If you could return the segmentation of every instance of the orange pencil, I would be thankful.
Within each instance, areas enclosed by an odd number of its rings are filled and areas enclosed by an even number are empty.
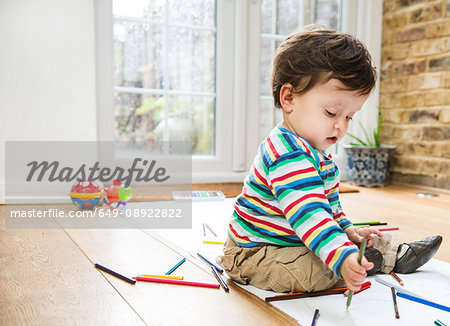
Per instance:
[[[219,288],[220,286],[219,284],[215,284],[198,282],[187,281],[168,279],[161,279],[157,278],[143,277],[137,276],[138,277],[135,277],[136,281],[142,281],[151,282],[162,283],[173,284],[182,285],[195,286],[202,287],[215,288]]]

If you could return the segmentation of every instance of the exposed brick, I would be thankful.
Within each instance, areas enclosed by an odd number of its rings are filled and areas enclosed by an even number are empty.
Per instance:
[[[436,181],[436,187],[439,188],[446,189],[450,189],[450,177],[447,173],[447,175],[443,175],[437,176]]]
[[[396,110],[391,109],[389,110],[382,110],[383,117],[383,121],[387,123],[399,123],[403,121],[403,118],[405,114],[405,110],[398,109]]]
[[[430,71],[439,71],[450,70],[450,56],[446,56],[446,57],[435,59],[430,60],[429,63],[429,67]]]
[[[423,138],[425,141],[430,140],[437,140],[435,141],[444,140],[449,140],[450,138],[450,126],[443,127],[433,126],[428,126],[423,128]]]
[[[407,119],[411,122],[436,122],[439,118],[439,110],[415,110],[411,111],[408,111],[409,119]]]
[[[448,19],[447,19],[443,21],[434,22],[429,24],[425,27],[426,31],[426,38],[430,39],[435,38],[442,37],[450,35],[450,20]]]
[[[445,19],[445,15],[450,16],[450,0],[384,0],[382,55],[381,63],[380,107],[383,114],[384,122],[380,139],[383,144],[392,144],[397,146],[390,170],[393,180],[427,186],[450,189],[450,55],[450,19]],[[405,20],[405,15],[409,16],[409,24]]]
[[[445,90],[439,90],[427,91],[424,93],[423,102],[420,102],[420,105],[427,106],[448,105],[450,102],[450,93],[449,91],[444,89]]]
[[[396,0],[397,5],[401,7],[408,7],[414,4],[426,2],[431,0]]]
[[[426,31],[424,27],[417,27],[401,32],[397,32],[396,37],[397,42],[409,42],[417,40],[424,39],[426,35]]]
[[[437,54],[447,51],[448,45],[448,40],[445,38],[437,38],[437,39],[416,41],[411,45],[410,52],[413,57],[417,57],[421,56]]]
[[[399,107],[408,108],[414,107],[417,106],[422,106],[424,102],[425,94],[423,93],[412,93],[414,94],[408,93],[406,94],[404,93],[396,95],[398,105]]]
[[[387,140],[391,139],[395,140],[396,139],[401,139],[410,141],[413,140],[419,141],[422,137],[422,128],[420,127],[397,125],[389,125],[389,127],[386,123],[382,130],[382,137]]]
[[[450,171],[450,165],[448,161],[444,159],[438,158],[432,158],[420,156],[412,156],[408,156],[402,157],[395,156],[394,163],[395,161],[395,170],[403,170],[428,175],[435,175],[442,174],[446,171]]]
[[[433,20],[440,18],[442,15],[442,7],[440,3],[439,3],[435,5],[429,5],[425,6],[422,8],[417,9],[412,12],[411,13],[410,21],[411,23],[415,23]]]
[[[402,77],[394,78],[388,78],[382,79],[382,81],[380,87],[380,91],[384,93],[396,93],[401,92],[407,89],[408,77],[406,76],[400,76]]]
[[[450,72],[446,73],[445,72],[444,83],[444,87],[446,88],[450,88]]]
[[[396,28],[405,26],[408,24],[410,16],[408,12],[395,12],[391,15],[388,15],[384,16],[383,23],[384,28]]]
[[[393,65],[393,69],[394,73],[398,75],[422,73],[426,70],[426,62],[424,61],[417,61],[419,62],[407,63],[402,63],[404,62],[397,63]]]
[[[442,82],[442,78],[441,74],[422,74],[420,75],[413,75],[408,77],[408,84],[407,89],[410,90],[416,90],[431,89],[438,88],[441,86]]]
[[[383,3],[383,12],[385,13],[389,13],[394,11],[399,8],[399,4],[396,2],[399,0],[384,0]]]
[[[380,96],[380,106],[384,108],[392,108],[397,106],[396,103],[396,101],[395,94],[387,94],[381,93]]]
[[[382,50],[382,57],[386,60],[394,60],[403,59],[407,58],[408,52],[409,54],[410,44],[408,43],[401,43],[399,44],[395,44],[384,46]]]
[[[433,157],[449,159],[450,157],[450,143],[443,141],[425,142],[413,142],[405,144],[397,147],[397,153],[420,156]]]
[[[450,108],[443,108],[445,109],[441,109],[439,117],[439,121],[443,123],[450,123]],[[450,143],[449,141],[449,145],[450,147]]]
[[[391,180],[394,181],[412,184],[417,184],[430,187],[436,187],[436,178],[435,176],[431,176],[418,174],[407,173],[397,172],[393,172],[391,175]]]
[[[382,36],[382,45],[391,44],[395,42],[396,42],[398,36],[397,35],[396,31],[391,29],[383,29]]]

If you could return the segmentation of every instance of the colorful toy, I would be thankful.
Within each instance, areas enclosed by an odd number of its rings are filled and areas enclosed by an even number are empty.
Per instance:
[[[92,209],[98,205],[101,205],[103,201],[104,195],[103,189],[98,185],[96,183],[85,180],[81,180],[83,181],[79,181],[73,185],[69,194],[71,198],[73,203],[80,209]]]
[[[104,189],[105,193],[105,201],[108,206],[112,209],[116,209],[121,206],[125,206],[127,202],[132,196],[132,189],[123,187],[122,182],[117,179],[113,181],[113,185],[109,187]]]

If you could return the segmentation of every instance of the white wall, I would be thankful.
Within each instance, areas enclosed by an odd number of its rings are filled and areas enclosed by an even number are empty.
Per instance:
[[[5,141],[20,140],[30,141],[63,140],[97,140],[95,72],[94,0],[0,0],[0,154],[0,203],[4,202],[5,164]]]

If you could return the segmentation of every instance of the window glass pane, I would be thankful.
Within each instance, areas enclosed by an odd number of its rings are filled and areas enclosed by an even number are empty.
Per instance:
[[[273,102],[271,97],[263,97],[265,98],[261,98],[260,102],[261,108],[260,116],[261,120],[259,131],[259,138],[262,139],[266,138],[268,136],[276,123],[274,121],[274,114],[275,110],[273,106]]]
[[[339,10],[339,2],[341,1],[335,0],[316,0],[315,9],[315,23],[323,25],[331,29],[337,30],[338,26]]]
[[[168,88],[175,90],[205,92],[214,92],[215,83],[214,85],[215,45],[215,33],[210,31],[196,30],[175,27],[169,29],[168,46],[169,49],[167,57],[168,63]]]
[[[261,5],[261,32],[264,33],[268,34],[273,32],[273,28],[272,28],[274,20],[273,21],[274,13],[274,7],[273,9],[274,2],[269,0],[262,0]]]
[[[272,61],[275,51],[284,39],[291,33],[300,29],[303,25],[312,24],[322,24],[327,28],[336,29],[339,24],[339,9],[341,0],[262,0],[261,7],[261,29],[262,33],[261,38],[260,60],[261,64],[260,71],[260,88],[261,92],[260,105],[260,141],[265,138],[273,127],[281,121],[282,116],[281,111],[273,107],[271,84],[270,80]]]
[[[293,0],[277,0],[277,27],[276,34],[283,35],[287,35],[293,32],[298,28],[301,23],[302,19],[303,11],[300,7],[303,1]]]
[[[113,0],[115,73],[116,98],[115,105],[116,138],[120,140],[152,141],[165,140],[193,140],[193,154],[213,155],[215,148],[215,121],[216,9],[216,2],[212,0],[189,0],[185,1],[165,0],[141,0],[137,1]]]
[[[169,133],[169,139],[177,141],[192,141],[192,148],[187,151],[201,155],[209,155],[214,149],[214,98],[198,96],[175,96],[169,98],[169,115],[167,122]],[[155,136],[162,137],[166,126],[162,120],[156,127],[154,131]]]
[[[178,0],[168,0],[168,13],[169,21],[174,24],[187,24],[199,26],[210,27],[215,27],[215,2],[210,0],[187,0],[182,1]]]
[[[164,99],[160,96],[155,96],[129,93],[125,92],[117,93],[115,104],[116,130],[116,135],[119,140],[130,141],[162,141],[164,138],[159,138],[154,135],[154,130],[159,123],[159,122],[164,120]]]
[[[162,54],[162,26],[155,25],[151,25],[147,23],[124,21],[118,20],[114,25],[114,32],[115,37],[114,41],[115,67],[115,82],[116,86],[154,88],[161,88],[162,78],[163,57]]]
[[[148,0],[135,0],[131,1],[127,0],[113,0],[113,13],[114,17],[142,18],[150,16],[152,20],[159,18],[160,19],[164,17],[164,11],[162,10],[165,6],[165,0],[154,1]]]

